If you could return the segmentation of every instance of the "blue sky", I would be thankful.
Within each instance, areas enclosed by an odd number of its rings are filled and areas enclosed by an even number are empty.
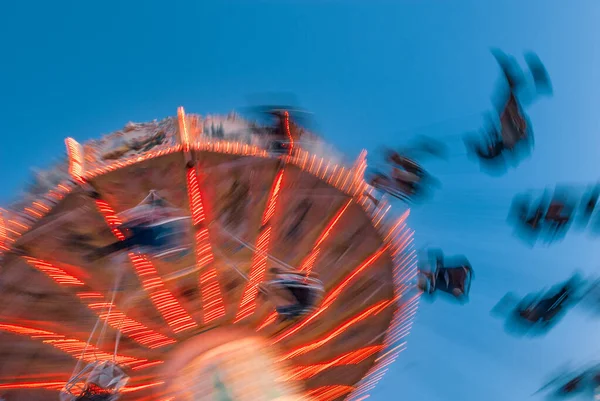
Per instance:
[[[435,303],[423,302],[406,350],[374,393],[374,400],[474,401],[521,400],[528,398],[548,373],[570,360],[581,361],[600,352],[599,325],[575,311],[545,338],[529,340],[510,338],[488,312],[509,289],[523,294],[565,279],[575,267],[591,273],[598,267],[600,252],[592,240],[578,233],[551,247],[527,248],[512,237],[505,220],[512,195],[527,188],[541,188],[559,182],[585,183],[598,180],[598,138],[600,93],[599,47],[595,28],[600,16],[600,3],[590,0],[567,2],[555,0],[453,1],[164,1],[140,1],[4,2],[0,7],[0,50],[4,57],[0,65],[0,94],[2,186],[0,204],[9,201],[27,178],[30,166],[44,167],[64,151],[63,138],[70,135],[81,141],[121,128],[128,120],[144,121],[176,114],[176,106],[183,105],[190,113],[225,112],[244,105],[247,94],[272,91],[294,92],[304,107],[314,111],[320,134],[353,158],[363,148],[373,151],[384,145],[402,145],[414,132],[446,139],[454,155],[449,162],[428,165],[444,185],[431,203],[414,209],[411,216],[418,246],[430,243],[445,250],[447,254],[464,253],[470,258],[476,273],[470,304],[461,307],[438,298]],[[536,152],[518,168],[499,178],[485,177],[464,155],[457,135],[479,127],[482,112],[490,108],[490,95],[498,80],[498,69],[488,50],[492,45],[520,57],[524,49],[537,51],[552,76],[556,96],[536,103],[529,111],[536,135]]]

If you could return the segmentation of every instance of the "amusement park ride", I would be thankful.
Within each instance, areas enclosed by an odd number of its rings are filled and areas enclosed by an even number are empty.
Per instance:
[[[116,400],[161,401],[322,401],[363,401],[404,347],[421,294],[431,301],[438,294],[466,305],[475,272],[466,256],[445,257],[441,250],[429,250],[418,266],[411,230],[407,226],[408,209],[398,219],[391,218],[388,196],[412,205],[426,200],[440,182],[421,165],[423,157],[448,160],[445,143],[425,137],[409,148],[385,151],[385,171],[367,171],[365,150],[351,166],[345,166],[332,149],[298,122],[306,112],[287,107],[267,106],[253,110],[273,120],[271,126],[248,121],[230,113],[228,117],[187,115],[181,107],[176,117],[140,124],[128,123],[122,130],[82,145],[71,138],[66,139],[68,162],[42,174],[21,202],[0,213],[0,400],[112,401]],[[533,82],[534,98],[553,93],[550,78],[537,55],[526,53],[527,73],[510,56],[494,51],[503,76],[491,123],[478,137],[464,137],[467,153],[478,161],[483,171],[495,174],[516,166],[533,151],[533,129],[524,108],[532,102],[524,95]],[[530,193],[515,196],[508,220],[522,240],[532,246],[540,240],[550,243],[565,235],[573,224],[596,235],[600,230],[600,184],[595,183],[580,196],[558,187],[535,197]],[[521,297],[509,292],[492,310],[511,335],[543,336],[570,310],[579,305],[599,313],[600,281],[575,274],[565,283]],[[547,386],[564,396],[591,389],[600,394],[597,365],[556,379]]]
[[[136,400],[140,401],[197,400],[356,400],[363,400],[404,346],[420,296],[409,284],[416,276],[416,257],[412,247],[412,232],[406,225],[407,212],[398,219],[389,218],[390,205],[384,198],[372,203],[374,189],[364,181],[365,151],[350,168],[301,146],[287,111],[278,114],[280,130],[265,136],[250,134],[245,141],[211,137],[206,129],[208,123],[250,130],[248,123],[236,116],[218,117],[186,115],[181,107],[177,117],[144,124],[128,124],[122,131],[83,145],[68,137],[69,175],[39,198],[25,199],[20,207],[0,211],[0,396],[5,400]],[[283,145],[273,148],[264,139],[280,134]]]

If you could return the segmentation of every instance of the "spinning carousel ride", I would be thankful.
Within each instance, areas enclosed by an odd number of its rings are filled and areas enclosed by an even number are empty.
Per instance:
[[[18,205],[0,212],[0,396],[4,400],[240,400],[363,400],[404,346],[419,299],[409,283],[415,278],[416,257],[412,247],[412,233],[405,223],[408,211],[398,219],[390,218],[390,205],[365,184],[366,152],[350,168],[319,154],[323,146],[294,144],[292,139],[283,154],[273,154],[256,129],[235,115],[224,117],[186,115],[181,107],[177,117],[141,124],[129,124],[122,130],[82,146],[70,138],[66,140],[68,161],[43,183],[50,187],[43,196],[30,194]],[[288,131],[298,128],[288,123]]]

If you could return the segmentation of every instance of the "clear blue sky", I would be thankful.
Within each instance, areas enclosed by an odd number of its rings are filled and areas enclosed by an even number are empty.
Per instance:
[[[447,254],[465,253],[476,269],[470,304],[462,307],[438,299],[434,304],[423,303],[409,341],[409,347],[374,394],[374,400],[464,401],[526,400],[548,373],[570,359],[583,361],[600,350],[599,325],[575,311],[544,339],[522,340],[505,335],[501,322],[490,318],[489,311],[506,291],[530,292],[566,278],[575,267],[592,273],[599,263],[598,243],[576,233],[554,247],[529,249],[511,237],[511,231],[504,221],[512,195],[523,189],[573,181],[586,182],[598,179],[600,56],[597,27],[600,16],[600,3],[592,0],[414,1],[142,1],[10,1],[0,5],[0,92],[2,189],[0,203],[10,200],[27,177],[29,166],[45,166],[64,151],[63,138],[70,135],[81,141],[121,128],[128,120],[143,121],[174,115],[179,104],[192,113],[225,112],[243,105],[247,94],[270,91],[295,91],[303,106],[315,112],[321,134],[353,158],[363,147],[373,151],[381,145],[401,145],[413,130],[449,140],[454,155],[450,163],[433,163],[430,168],[444,183],[433,202],[413,210],[411,219],[419,246],[427,243],[444,248]],[[464,159],[457,135],[480,125],[478,114],[490,107],[490,95],[498,78],[498,69],[488,50],[493,45],[520,56],[523,50],[535,50],[545,63],[554,81],[555,97],[535,104],[529,111],[537,137],[533,157],[502,178],[493,178],[480,174],[476,165]]]

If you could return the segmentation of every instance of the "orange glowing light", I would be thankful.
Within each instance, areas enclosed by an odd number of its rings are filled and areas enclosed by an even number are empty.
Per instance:
[[[284,170],[282,168],[278,173],[275,179],[275,184],[272,189],[271,195],[268,200],[267,207],[263,216],[262,223],[263,226],[269,223],[275,212],[275,208],[277,204],[278,197],[281,189],[281,185],[283,178],[284,174]]]
[[[83,149],[79,143],[72,138],[66,138],[65,141],[69,162],[69,173],[77,182],[82,183],[84,182],[83,175],[84,177],[84,164]]]
[[[255,300],[258,293],[258,286],[264,279],[267,262],[267,255],[265,252],[268,247],[272,229],[271,226],[264,228],[258,238],[256,245],[256,250],[253,256],[249,279],[244,290],[240,306],[236,316],[235,323],[251,315],[256,310],[256,304]]]
[[[175,340],[169,338],[159,333],[152,330],[140,323],[128,317],[122,312],[117,309],[116,305],[106,301],[102,294],[95,292],[77,292],[76,294],[80,299],[83,302],[103,320],[106,320],[108,324],[116,330],[120,330],[126,335],[139,343],[152,349],[175,343]],[[70,286],[82,286],[86,284],[79,279],[67,273],[59,267],[49,262],[30,257],[24,257],[28,264],[47,275],[59,284]],[[110,314],[107,312],[110,308]]]
[[[123,393],[127,393],[134,392],[149,388],[155,387],[164,384],[164,382],[160,381],[159,382],[155,382],[147,384],[134,386],[126,386],[120,390]]]
[[[289,142],[289,150],[288,154],[291,155],[293,150],[294,144],[293,138],[291,133],[290,124],[290,119],[289,112],[285,110],[284,115],[284,122],[287,138],[288,136]]]
[[[79,359],[85,349],[85,353],[81,358],[87,362],[93,362],[97,360],[103,361],[108,360],[113,360],[113,354],[105,352],[92,345],[85,342],[63,336],[49,331],[16,325],[0,324],[0,331],[3,331],[15,334],[28,336],[33,339],[39,339],[42,343],[50,345],[59,350],[77,359]],[[136,366],[145,364],[149,361],[142,359],[120,355],[116,355],[115,360],[120,364],[127,366]]]
[[[39,199],[33,202],[29,207],[25,207],[20,213],[16,213],[16,219],[5,220],[5,227],[8,235],[7,240],[11,243],[15,242],[19,237],[32,227],[34,223],[45,216],[51,209],[55,205],[67,195],[73,188],[72,184],[68,183],[64,184],[59,184],[56,188],[49,191]]]
[[[32,383],[8,383],[0,384],[0,389],[33,389],[40,388],[59,391],[66,385],[66,382],[34,382]]]
[[[387,367],[394,362],[400,353],[406,349],[406,342],[400,342],[409,335],[413,318],[417,312],[421,293],[417,292],[399,307],[395,311],[388,329],[385,334],[384,344],[386,352],[378,357],[375,363],[349,397],[349,401],[361,401],[369,398],[369,393],[383,377],[387,371]],[[389,231],[385,238],[386,242],[390,238],[390,244],[394,250],[394,269],[395,297],[399,299],[406,293],[408,286],[401,284],[412,278],[411,272],[416,271],[416,257],[415,252],[411,245],[413,232],[407,228],[404,222],[408,215],[407,211]],[[409,252],[401,252],[408,248]]]
[[[353,279],[375,261],[382,253],[389,251],[395,266],[395,281],[406,282],[416,270],[416,254],[402,252],[412,244],[412,233],[403,226],[405,215],[388,232],[384,232],[389,204],[382,202],[376,207],[367,204],[361,190],[370,191],[364,185],[362,177],[367,163],[362,153],[352,169],[348,170],[300,149],[291,155],[294,145],[289,125],[289,114],[285,112],[286,133],[290,140],[290,153],[285,160],[331,184],[354,198],[368,213],[386,245],[357,268],[326,296],[319,309],[298,325],[280,335],[274,342],[278,342],[301,329],[331,306]],[[197,144],[190,139],[182,107],[180,117],[181,144],[121,160],[85,173],[83,153],[74,140],[67,138],[66,142],[69,155],[69,172],[77,182],[144,161],[176,152],[195,150],[259,157],[270,157],[265,149],[237,142],[207,141]],[[385,335],[386,350],[358,388],[350,386],[329,386],[312,389],[307,393],[313,401],[333,400],[355,391],[350,395],[354,401],[364,400],[369,395],[363,395],[382,377],[386,367],[403,347],[403,343],[390,348],[391,343],[407,335],[418,306],[418,297],[406,306],[395,311],[393,322]],[[151,262],[143,255],[129,254],[130,259],[152,301],[174,333],[197,326],[165,286]],[[257,240],[255,253],[253,257],[249,284],[245,288],[236,321],[250,315],[256,308],[257,286],[264,278],[272,228],[271,221],[275,212],[283,175],[282,169],[274,182],[263,216],[263,226]],[[0,212],[0,252],[8,241],[13,241],[32,227],[33,223],[44,216],[73,188],[69,183],[60,185],[30,206],[23,209],[23,214],[28,218],[8,221]],[[122,314],[98,293],[81,291],[76,294],[91,309],[102,315],[104,308],[112,306],[111,316],[103,316],[113,328],[117,318],[121,319],[123,332],[139,342],[145,341],[149,347],[162,341],[174,341],[166,337],[159,339],[144,331],[146,327]],[[196,234],[196,266],[208,266],[214,261],[207,232],[200,223],[205,219],[200,191],[192,189],[188,177],[188,190]],[[76,353],[82,351],[82,343],[50,332],[18,326],[0,325],[0,330],[9,331],[16,327],[24,334],[41,340],[76,357]],[[203,296],[205,319],[213,297],[222,301],[215,270],[206,268],[200,280]],[[38,267],[59,284],[81,287],[84,282],[52,264],[40,264],[37,259]],[[106,202],[99,200],[97,205],[115,236],[122,241],[125,237],[119,228],[121,221]],[[337,222],[330,223],[301,265],[309,273],[318,257],[321,244]],[[327,364],[358,360],[346,355],[318,365],[299,367],[305,369],[303,375],[311,375]],[[136,360],[128,363],[134,370],[157,365],[163,361]],[[406,289],[396,284],[395,299]],[[267,323],[276,318],[276,312],[267,317]],[[89,353],[95,352],[102,356],[102,352],[89,347]],[[49,382],[45,384],[57,386],[58,382]],[[355,358],[365,355],[357,352]],[[351,199],[345,207],[350,207]],[[158,383],[143,386],[154,386]]]
[[[0,384],[0,389],[35,389],[39,388],[44,389],[58,391],[62,390],[66,386],[67,382],[48,382],[10,383]],[[155,382],[149,384],[133,386],[124,386],[119,392],[126,393],[134,392],[164,384],[163,382]]]
[[[394,300],[387,300],[376,303],[352,318],[343,323],[320,339],[306,345],[301,346],[289,352],[281,358],[282,360],[291,359],[309,352],[321,347],[337,337],[352,326],[359,323],[370,316],[374,316],[378,314],[394,303]]]
[[[339,385],[333,385],[329,386],[324,386],[309,390],[305,393],[308,400],[313,401],[332,401],[337,399],[351,392],[354,388],[353,386]]]
[[[249,280],[245,287],[239,308],[236,315],[235,322],[238,322],[243,319],[250,316],[256,309],[256,298],[258,294],[258,286],[264,279],[265,275],[272,228],[271,223],[271,219],[274,215],[285,169],[280,169],[276,176],[267,203],[262,220],[262,230],[257,240],[250,270]]]
[[[177,333],[198,327],[196,323],[184,309],[176,298],[165,286],[156,269],[147,256],[130,252],[128,255],[131,262],[142,283],[143,287],[149,295],[152,302],[174,333]],[[125,236],[119,228],[121,221],[112,208],[108,203],[102,200],[96,200],[96,204],[99,211],[103,216],[106,222],[117,239],[124,240]]]
[[[102,166],[87,172],[84,179],[89,180],[100,175],[120,169],[129,166],[162,156],[182,151],[183,147],[180,143],[169,147],[154,151],[152,151],[140,156],[136,155],[124,159],[118,160],[108,165]]]
[[[179,107],[177,111],[178,117],[179,131],[182,142],[184,152],[189,152],[190,148],[190,143],[191,143],[186,124],[186,119],[185,112],[183,107]]]
[[[115,305],[109,302],[102,302],[100,303],[88,303],[87,306],[94,311],[113,328],[120,331],[135,341],[152,349],[176,343],[176,341],[147,327],[139,322],[126,316],[123,312],[119,311]],[[88,293],[78,293],[79,298],[85,301],[89,299],[100,298],[104,300],[103,296],[94,297]],[[110,308],[110,314],[107,312]]]
[[[23,257],[27,262],[29,264],[47,275],[59,284],[66,285],[83,286],[84,284],[81,280],[69,274],[59,267],[52,264],[48,262],[38,259],[30,257]]]
[[[0,252],[2,251],[6,251],[9,249],[8,246],[8,233],[6,225],[3,214],[4,212],[1,208],[0,211]]]
[[[195,244],[196,266],[200,272],[200,280],[199,284],[200,288],[204,315],[203,313],[204,322],[208,324],[225,315],[225,308],[219,284],[216,270],[213,265],[214,257],[210,240],[208,229],[202,225],[206,219],[204,212],[203,202],[197,175],[195,168],[189,168],[187,172],[187,184],[190,207],[192,212],[192,220],[195,227],[196,227]]]
[[[343,291],[357,276],[370,266],[386,251],[388,247],[384,246],[368,258],[360,265],[325,297],[319,309],[311,314],[299,324],[297,324],[274,339],[275,344],[296,333],[327,310],[335,301]]]
[[[384,239],[384,241],[388,241],[399,226],[403,225],[410,214],[410,209],[406,211],[403,214],[389,231],[389,233]]]
[[[349,199],[337,212],[317,239],[311,251],[300,264],[299,270],[305,272],[306,276],[310,276],[313,267],[316,260],[319,255],[321,250],[320,245],[326,240],[333,229],[351,204],[354,199]],[[273,312],[258,326],[257,331],[259,331],[276,321],[277,316],[277,312]]]
[[[327,362],[312,365],[302,366],[295,366],[292,370],[294,371],[290,375],[289,380],[306,380],[311,378],[332,367],[358,364],[375,354],[379,352],[383,349],[383,345],[377,345],[375,346],[370,346],[347,353]]]
[[[307,276],[311,273],[314,263],[320,252],[320,247],[323,242],[327,239],[330,233],[344,214],[354,199],[349,199],[338,211],[333,218],[328,224],[319,237],[316,242],[312,250],[309,254],[304,260],[301,264],[300,270],[305,271]]]
[[[259,331],[263,329],[269,325],[275,323],[277,319],[278,315],[279,314],[275,311],[272,311],[267,317],[257,328],[256,330]]]

